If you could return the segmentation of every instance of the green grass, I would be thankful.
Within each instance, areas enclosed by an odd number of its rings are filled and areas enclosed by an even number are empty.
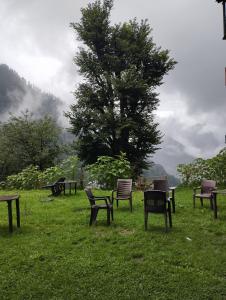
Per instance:
[[[130,214],[128,202],[120,202],[120,207],[114,210],[115,221],[108,227],[106,223],[106,211],[99,211],[97,225],[89,228],[89,220],[90,212],[88,202],[83,191],[78,191],[77,195],[56,197],[53,201],[45,201],[49,191],[21,191],[21,229],[14,228],[13,234],[8,234],[7,207],[5,203],[0,203],[0,299],[226,299],[226,200],[223,196],[219,196],[219,218],[215,220],[207,202],[202,209],[197,201],[197,209],[192,209],[192,192],[188,189],[177,189],[176,194],[176,213],[173,217],[173,229],[168,233],[164,233],[164,220],[162,215],[154,215],[149,218],[148,231],[144,231],[142,192],[135,192],[133,204],[134,212]],[[101,194],[110,194],[105,192]]]

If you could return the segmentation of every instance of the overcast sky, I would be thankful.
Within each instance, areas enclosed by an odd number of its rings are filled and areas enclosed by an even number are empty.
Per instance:
[[[224,136],[226,132],[226,88],[224,84],[224,69],[226,65],[226,41],[222,40],[223,33],[222,16],[222,5],[218,4],[213,0],[115,0],[112,16],[112,23],[123,22],[135,17],[139,20],[147,18],[153,30],[153,37],[156,44],[170,50],[171,55],[178,63],[173,71],[164,79],[164,83],[159,89],[160,106],[156,114],[161,129],[164,134],[164,142],[160,151],[155,155],[154,160],[163,164],[174,174],[175,163],[180,163],[193,157],[209,157],[215,155],[224,145]],[[0,63],[6,63],[20,75],[43,90],[60,97],[65,104],[65,112],[73,101],[72,93],[80,79],[76,71],[76,67],[72,62],[73,56],[77,49],[78,43],[69,23],[79,21],[81,14],[79,9],[91,1],[81,0],[0,0]]]

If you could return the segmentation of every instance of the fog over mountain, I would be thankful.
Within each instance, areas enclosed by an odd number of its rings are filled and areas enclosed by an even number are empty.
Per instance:
[[[152,178],[150,179],[158,178],[163,176],[167,176],[168,177],[168,181],[170,186],[178,186],[176,185],[180,184],[180,180],[176,177],[172,175],[170,174],[172,173],[167,172],[164,167],[160,164],[153,164],[148,170],[144,170],[143,172],[143,176],[146,178]]]
[[[178,176],[176,168],[178,164],[183,164],[192,162],[196,157],[192,156],[187,153],[184,145],[174,139],[170,137],[166,137],[161,145],[160,144],[161,149],[156,152],[154,156],[154,162],[157,164],[163,164],[165,167],[168,173],[174,175],[174,176]]]
[[[0,121],[6,121],[9,117],[10,113],[17,115],[22,114],[20,113],[28,110],[37,118],[41,117],[47,114],[51,116],[56,120],[59,125],[62,125],[62,106],[63,104],[61,100],[53,95],[43,92],[38,88],[29,83],[23,78],[20,77],[15,71],[11,69],[5,64],[1,64],[0,67]]]

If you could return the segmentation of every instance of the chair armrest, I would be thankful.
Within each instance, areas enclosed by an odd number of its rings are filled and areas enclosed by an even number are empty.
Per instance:
[[[100,200],[105,201],[106,205],[109,206],[107,205],[111,204],[110,196],[94,196],[94,200],[97,201],[102,201]],[[109,200],[110,203],[108,203]]]
[[[114,192],[118,192],[117,191],[115,188],[113,191],[112,189],[112,201],[114,197]]]
[[[195,194],[197,192],[195,191],[202,188],[200,186],[198,187],[193,188],[193,193]]]
[[[55,186],[55,184],[51,184],[43,186],[40,188],[51,188]]]

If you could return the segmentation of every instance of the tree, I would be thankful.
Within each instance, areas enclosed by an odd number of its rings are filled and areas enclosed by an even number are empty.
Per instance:
[[[226,176],[226,148],[223,148],[217,155],[211,158],[207,159],[198,158],[193,161],[192,163],[186,164],[182,164],[178,165],[177,170],[179,173],[181,178],[184,185],[199,185],[202,179],[209,179],[216,180],[218,185],[223,185],[225,184]]]
[[[0,167],[1,177],[3,178],[8,175],[17,173],[29,165],[38,166],[41,171],[48,167],[53,165],[60,152],[60,143],[59,136],[61,131],[52,118],[47,116],[40,119],[33,119],[31,114],[29,112],[25,112],[21,117],[12,116],[7,122],[0,124]]]
[[[147,158],[156,151],[161,140],[161,134],[154,119],[153,112],[157,107],[159,102],[158,95],[155,90],[162,82],[163,76],[174,67],[175,61],[169,57],[168,50],[162,50],[155,45],[150,35],[151,29],[145,20],[139,24],[136,19],[120,24],[110,26],[110,14],[113,4],[113,0],[104,0],[103,3],[96,1],[85,8],[81,9],[82,15],[80,23],[72,23],[71,25],[78,35],[79,39],[84,43],[85,47],[80,49],[74,60],[84,80],[75,92],[77,103],[71,106],[71,110],[66,115],[69,119],[72,126],[71,130],[78,138],[77,150],[80,158],[86,164],[94,163],[98,156],[104,155],[116,157],[121,151],[125,153],[136,174],[140,173],[143,168],[147,167]]]

